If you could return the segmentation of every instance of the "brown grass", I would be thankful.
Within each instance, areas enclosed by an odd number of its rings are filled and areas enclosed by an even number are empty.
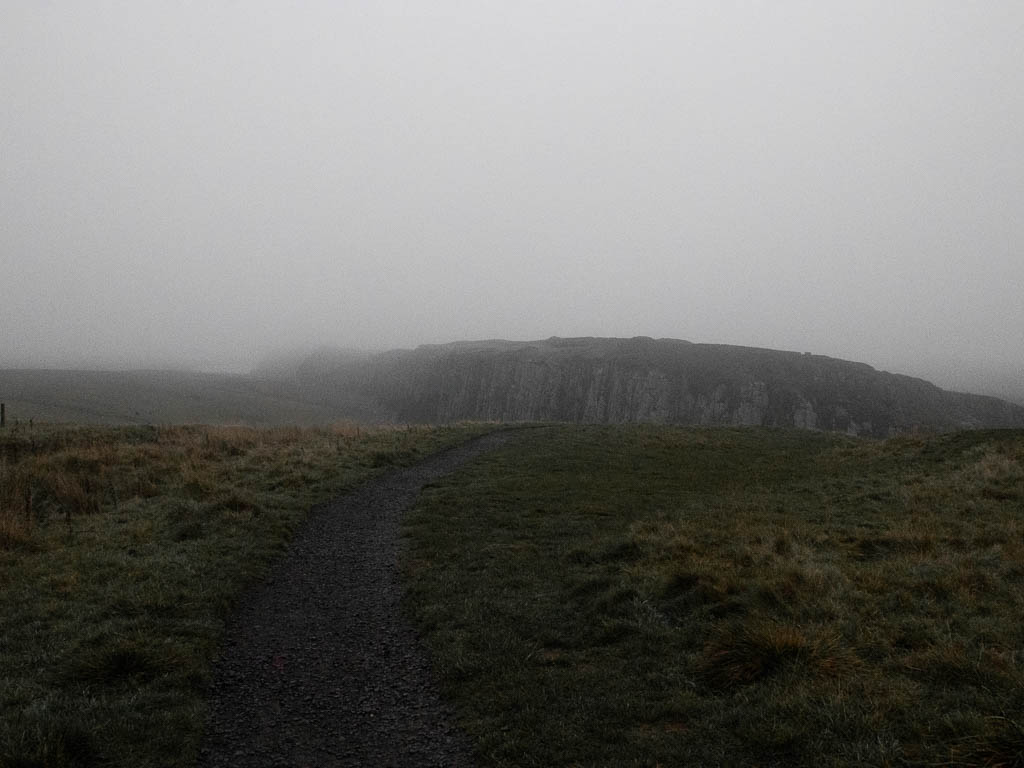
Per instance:
[[[699,667],[705,679],[713,685],[727,687],[752,683],[786,671],[802,676],[844,677],[855,673],[860,663],[855,652],[845,645],[837,633],[833,631],[781,623],[770,619],[757,619],[752,621],[727,625],[717,629],[713,638],[706,646]]]

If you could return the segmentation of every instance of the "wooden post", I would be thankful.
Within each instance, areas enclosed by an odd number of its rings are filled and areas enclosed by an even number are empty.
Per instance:
[[[6,425],[6,407],[5,403],[0,403],[0,428],[4,428]]]

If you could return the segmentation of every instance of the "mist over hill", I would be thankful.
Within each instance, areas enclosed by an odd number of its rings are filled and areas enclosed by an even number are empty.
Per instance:
[[[298,366],[294,382],[306,398],[340,409],[357,397],[398,422],[442,422],[458,420],[559,421],[582,423],[648,422],[674,424],[775,426],[836,431],[879,437],[913,431],[1024,426],[1024,407],[986,396],[949,392],[921,379],[879,371],[867,365],[811,354],[667,339],[551,338],[542,341],[518,342],[495,340],[457,342],[363,356],[321,350]]]
[[[151,371],[0,370],[0,401],[6,402],[8,422],[59,421],[92,423],[327,424],[339,421],[363,423],[440,423],[469,420],[773,426],[833,431],[878,437],[914,431],[1024,426],[1024,407],[992,397],[949,392],[921,379],[879,371],[867,365],[803,353],[652,338],[551,338],[541,341],[467,341],[374,353],[321,347],[310,353],[275,356],[249,375]]]

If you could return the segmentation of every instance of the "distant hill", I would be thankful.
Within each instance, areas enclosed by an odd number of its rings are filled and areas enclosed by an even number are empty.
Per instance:
[[[669,339],[552,338],[543,341],[513,342],[498,340],[451,343],[358,357],[320,353],[304,362],[295,381],[303,395],[328,407],[342,405],[336,398],[366,397],[394,421],[443,422],[456,420],[555,421],[586,423],[639,422],[714,425],[758,425],[817,429],[880,437],[918,430],[938,431],[971,428],[1024,426],[1024,408],[992,397],[948,392],[917,378],[877,371],[868,365],[816,355],[736,346],[701,344]]]
[[[251,376],[158,371],[103,372],[99,371],[0,370],[0,400],[7,403],[8,419],[106,423],[193,423],[271,425],[312,425],[343,421],[370,423],[442,423],[460,420],[553,421],[584,423],[643,422],[706,425],[762,425],[836,431],[880,437],[917,430],[940,431],[969,428],[1024,427],[1024,408],[992,397],[948,392],[920,379],[878,371],[865,364],[800,353],[642,337],[630,338],[552,338],[538,342],[469,341],[376,353],[320,349],[304,357],[279,358]]]

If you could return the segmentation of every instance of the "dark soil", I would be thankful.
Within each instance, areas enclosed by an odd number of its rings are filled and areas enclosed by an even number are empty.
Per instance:
[[[507,431],[482,437],[407,469],[394,471],[341,498],[315,509],[265,583],[244,596],[228,627],[211,690],[206,733],[198,766],[417,766],[473,766],[470,741],[453,726],[453,712],[440,699],[426,652],[402,613],[397,564],[400,519],[424,485],[508,439]]]

